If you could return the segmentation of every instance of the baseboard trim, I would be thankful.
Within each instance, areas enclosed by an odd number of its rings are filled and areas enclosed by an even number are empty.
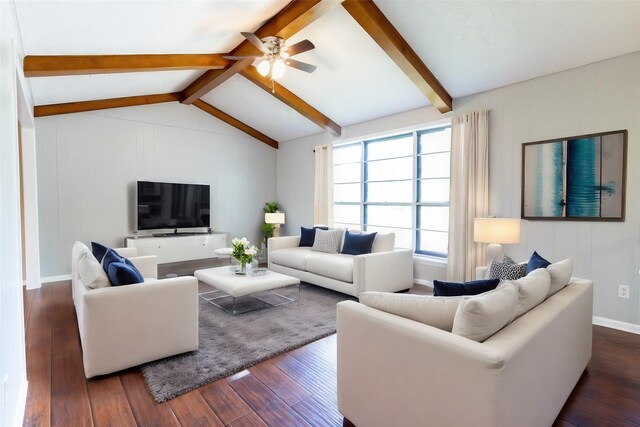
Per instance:
[[[18,399],[18,404],[16,408],[16,411],[14,415],[14,419],[13,426],[18,427],[23,426],[24,416],[26,405],[28,386],[28,381],[25,379],[22,383],[19,394]]]
[[[593,319],[593,324],[596,325],[610,328],[632,333],[636,334],[640,334],[640,325],[615,320],[602,317],[594,316]]]
[[[421,279],[414,278],[413,281],[415,284],[429,286],[429,287],[433,287],[433,282],[429,280]]]
[[[42,283],[46,283],[62,281],[71,280],[71,274],[66,274],[68,275],[51,276],[45,277],[41,277],[40,282]]]

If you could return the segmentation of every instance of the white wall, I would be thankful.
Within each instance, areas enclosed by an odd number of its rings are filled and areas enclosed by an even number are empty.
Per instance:
[[[26,395],[26,369],[22,291],[21,250],[19,205],[18,146],[17,132],[18,110],[18,95],[17,88],[22,48],[15,18],[12,2],[0,1],[0,233],[1,237],[0,242],[0,426],[21,425]]]
[[[211,223],[215,231],[229,232],[231,237],[246,236],[253,242],[260,242],[263,204],[276,198],[276,150],[250,137],[192,106],[171,103],[156,105],[36,118],[37,141],[40,227],[41,275],[47,277],[70,274],[70,253],[74,241],[98,241],[111,246],[122,246],[124,237],[130,235],[135,227],[135,184],[137,180],[202,183],[211,185],[212,199]]]
[[[520,245],[505,246],[505,251],[518,259],[527,259],[534,249],[551,261],[571,257],[575,260],[575,275],[593,279],[595,286],[594,315],[635,324],[640,322],[639,250],[640,238],[640,200],[638,186],[640,175],[637,166],[640,162],[640,53],[635,53],[495,90],[454,100],[454,112],[490,109],[490,213],[497,216],[520,217],[521,144],[532,141],[621,129],[629,129],[627,172],[626,221],[621,223],[528,221],[523,223]],[[629,284],[631,299],[625,300],[617,297],[618,284]]]
[[[315,146],[332,142],[346,142],[360,138],[376,136],[398,131],[418,129],[424,126],[436,124],[447,120],[448,115],[442,115],[434,107],[426,107],[342,128],[342,135],[338,137],[325,133],[317,134],[281,143],[277,155],[277,198],[280,209],[286,213],[286,223],[282,229],[282,235],[294,235],[299,234],[301,226],[309,227],[313,222],[314,159],[313,150]],[[431,260],[423,258],[416,258],[414,265],[414,277],[419,280],[446,279],[446,266],[444,262]]]

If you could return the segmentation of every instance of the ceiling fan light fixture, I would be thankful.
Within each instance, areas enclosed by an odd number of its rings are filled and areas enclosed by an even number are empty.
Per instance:
[[[266,60],[263,60],[258,64],[257,69],[258,73],[262,76],[265,77],[269,74],[271,66],[269,60],[264,59]]]
[[[283,77],[286,71],[286,65],[283,59],[277,59],[273,62],[272,69],[272,78],[274,79],[278,79]]]

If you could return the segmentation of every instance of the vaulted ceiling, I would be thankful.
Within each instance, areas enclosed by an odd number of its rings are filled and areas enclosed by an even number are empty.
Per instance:
[[[442,112],[450,111],[453,99],[640,50],[640,1],[489,1],[333,0],[93,1],[51,0],[47,1],[15,0],[25,54],[25,74],[29,77],[38,116],[165,102],[189,104],[238,128],[266,144],[277,147],[277,142],[325,131],[339,135],[342,127],[432,104]],[[255,53],[256,49],[240,35],[241,31],[255,32],[260,37],[279,34],[291,44],[304,39],[312,40],[316,48],[295,58],[318,66],[312,75],[290,68],[271,92],[271,82],[260,76],[249,61],[227,61],[222,55]]]

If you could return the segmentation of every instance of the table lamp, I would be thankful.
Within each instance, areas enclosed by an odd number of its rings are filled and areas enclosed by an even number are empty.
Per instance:
[[[487,265],[492,260],[500,260],[503,255],[503,250],[501,244],[511,244],[518,243],[520,238],[520,219],[516,218],[474,218],[474,241],[480,243],[487,243],[485,254]]]
[[[285,214],[282,212],[276,212],[274,213],[265,213],[264,222],[268,224],[273,224],[274,226],[273,233],[273,237],[280,237],[280,225],[285,223]]]

